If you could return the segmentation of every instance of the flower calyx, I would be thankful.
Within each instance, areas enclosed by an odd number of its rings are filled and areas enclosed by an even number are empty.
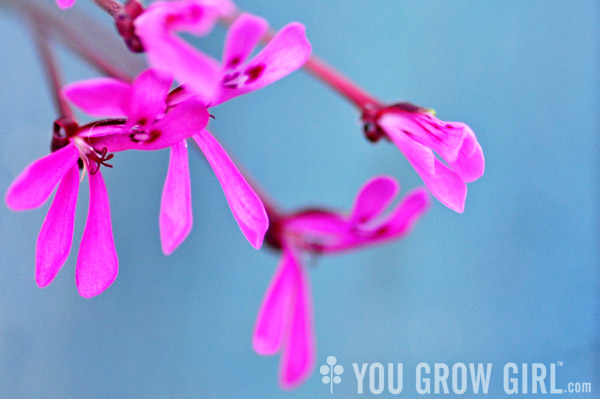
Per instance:
[[[137,35],[135,31],[134,21],[138,16],[142,14],[144,10],[142,4],[137,0],[129,0],[122,8],[119,14],[115,18],[115,24],[119,33],[129,50],[135,53],[139,53],[144,52],[144,47],[141,40]]]

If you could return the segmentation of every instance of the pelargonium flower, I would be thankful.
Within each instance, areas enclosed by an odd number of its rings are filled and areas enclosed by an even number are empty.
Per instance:
[[[482,149],[473,131],[468,125],[458,122],[444,122],[435,117],[433,112],[407,103],[403,103],[385,107],[376,107],[364,113],[362,119],[365,124],[365,133],[370,140],[375,141],[383,137],[392,141],[406,157],[434,196],[447,207],[459,213],[463,213],[467,192],[466,183],[472,182],[483,176],[485,163]],[[441,162],[435,155],[435,151],[446,163]]]
[[[253,347],[260,355],[272,355],[282,350],[280,382],[284,388],[291,388],[301,383],[311,372],[315,359],[315,341],[309,281],[301,261],[303,254],[327,254],[341,252],[400,238],[407,234],[429,205],[428,193],[423,189],[417,189],[411,192],[387,215],[382,215],[398,193],[400,187],[392,178],[381,176],[368,181],[359,191],[353,209],[349,215],[318,209],[311,209],[287,215],[272,215],[267,240],[272,246],[282,250],[282,258],[263,300],[256,323],[253,336]]]
[[[121,128],[128,133],[132,140],[144,143],[144,149],[149,149],[156,140],[160,140],[156,126],[163,126],[168,119],[170,129],[178,131],[178,140],[170,140],[171,157],[161,203],[160,223],[162,249],[168,255],[187,237],[192,225],[191,193],[186,140],[191,137],[197,142],[215,173],[222,187],[233,214],[244,235],[255,248],[260,248],[268,225],[268,220],[263,204],[215,138],[205,128],[208,118],[204,103],[191,92],[179,89],[170,92],[172,79],[167,75],[151,69],[142,73],[132,84],[111,78],[92,79],[67,85],[64,90],[64,96],[91,116],[126,117]],[[113,151],[138,148],[129,140],[120,140],[113,135],[106,137],[94,137],[93,141]]]
[[[136,33],[141,39],[150,63],[154,68],[172,73],[177,81],[184,85],[205,100],[207,104],[215,105],[242,94],[259,89],[279,79],[300,68],[310,56],[311,46],[306,38],[304,26],[299,23],[288,24],[278,32],[262,51],[251,60],[246,62],[248,58],[263,36],[267,33],[268,25],[264,19],[246,13],[239,16],[229,29],[221,66],[217,61],[197,50],[173,34],[179,30],[202,36],[209,32],[218,16],[231,16],[235,10],[234,6],[227,2],[189,1],[178,2],[158,2],[153,4],[135,19]]]

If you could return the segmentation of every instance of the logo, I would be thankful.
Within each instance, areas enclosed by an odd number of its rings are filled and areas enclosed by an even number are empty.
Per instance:
[[[341,375],[343,374],[344,370],[343,366],[339,365],[336,365],[338,359],[334,356],[327,356],[326,363],[320,367],[320,372],[323,376],[322,379],[322,383],[330,385],[330,393],[333,394],[333,385],[341,383]]]

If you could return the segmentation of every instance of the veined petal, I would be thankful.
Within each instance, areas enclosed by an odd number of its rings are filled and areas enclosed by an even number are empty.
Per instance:
[[[312,50],[311,46],[305,35],[305,29],[303,25],[299,23],[291,23],[282,28],[262,51],[247,64],[241,71],[247,78],[244,83],[238,86],[221,86],[221,90],[218,98],[213,103],[213,105],[219,104],[225,101],[238,96],[261,88],[282,78],[303,66],[308,59]]]
[[[295,262],[295,271],[293,276],[296,287],[291,312],[291,318],[289,322],[289,329],[287,333],[287,339],[284,344],[280,368],[280,382],[283,387],[287,389],[291,389],[302,383],[310,374],[315,364],[316,350],[313,315],[313,310],[311,296],[310,284],[307,276],[301,265]]]
[[[74,5],[75,1],[76,0],[57,0],[57,3],[60,8],[65,9],[70,7]]]
[[[268,24],[266,20],[248,13],[244,13],[238,17],[228,31],[225,44],[222,63],[225,69],[230,68],[235,68],[244,63],[259,42],[261,38],[266,32],[268,28]]]
[[[86,113],[92,116],[101,117],[127,117],[127,112],[131,86],[127,83],[117,79],[111,78],[95,78],[67,84],[61,91],[67,99]]]
[[[193,221],[191,197],[191,188],[188,161],[187,145],[185,141],[181,141],[171,147],[169,167],[165,183],[162,194],[159,222],[162,248],[163,252],[167,255],[171,254],[185,239],[191,230]]]
[[[109,203],[105,185],[100,171],[94,174],[88,174],[90,189],[89,209],[86,224],[80,246],[76,268],[76,285],[81,296],[88,298],[98,295],[108,288],[116,278],[118,271],[118,261],[112,231]]]
[[[79,176],[77,164],[73,164],[61,181],[52,204],[49,209],[37,240],[36,249],[36,282],[41,289],[51,283],[68,257],[72,244],[76,206],[79,186]]]
[[[149,68],[143,72],[136,78],[131,87],[130,95],[128,105],[128,118],[127,125],[132,126],[137,124],[144,125],[151,125],[159,114],[164,113],[166,106],[166,99],[172,84],[172,78],[168,75]]]
[[[447,123],[454,128],[463,130],[463,139],[461,143],[460,148],[454,161],[448,162],[449,166],[467,183],[477,180],[484,174],[485,164],[484,156],[481,146],[477,140],[474,133],[469,126],[462,123],[454,122]]]
[[[385,176],[378,176],[367,182],[359,191],[349,221],[352,224],[357,224],[364,223],[375,218],[381,214],[393,200],[399,190],[399,186],[393,178]]]
[[[108,152],[116,152],[128,150],[142,150],[151,151],[170,147],[181,141],[190,137],[194,134],[202,131],[208,123],[209,115],[205,106],[199,101],[195,99],[189,99],[174,106],[168,110],[164,117],[157,122],[147,127],[148,132],[142,132],[126,131],[126,133],[117,133],[100,137],[92,137],[90,140],[94,148],[100,149],[106,147]]]
[[[9,208],[16,211],[32,209],[41,206],[49,197],[57,184],[75,163],[79,157],[79,151],[72,143],[63,148],[35,161],[26,168],[13,182],[9,188],[6,195],[5,200]]]
[[[257,249],[261,247],[269,222],[263,203],[247,182],[224,150],[216,140],[206,129],[199,134],[195,134],[193,138],[201,149],[220,183],[232,212],[242,232],[253,247]]]
[[[253,348],[259,355],[272,355],[276,353],[280,350],[288,325],[296,289],[298,262],[293,253],[289,250],[284,250],[282,257],[275,274],[264,296],[258,315],[253,334],[252,342]]]
[[[380,121],[381,125],[385,130],[389,137],[406,157],[411,164],[415,169],[433,195],[447,207],[459,213],[463,212],[467,193],[467,189],[466,185],[460,177],[444,164],[435,157],[432,150],[414,140],[402,131],[399,131],[393,121],[385,116]]]

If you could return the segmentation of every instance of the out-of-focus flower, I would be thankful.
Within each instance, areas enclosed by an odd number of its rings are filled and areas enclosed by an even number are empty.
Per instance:
[[[398,193],[400,187],[392,178],[380,176],[368,181],[359,191],[352,212],[348,215],[317,209],[312,209],[286,215],[271,216],[271,225],[266,239],[271,246],[281,249],[283,253],[279,266],[262,302],[253,336],[253,346],[256,352],[262,355],[273,355],[281,350],[280,382],[283,387],[290,388],[300,384],[311,372],[315,359],[315,342],[309,282],[301,262],[302,254],[324,254],[335,253],[400,238],[407,234],[429,205],[428,193],[423,189],[417,189],[410,193],[387,215],[382,215]]]
[[[377,107],[364,113],[362,118],[365,125],[365,133],[372,142],[385,137],[393,142],[403,153],[435,197],[447,207],[459,213],[463,213],[467,192],[466,183],[472,182],[483,176],[485,165],[483,152],[472,129],[464,123],[456,122],[445,122],[436,118],[431,110],[427,110],[410,104],[403,103],[385,107]],[[438,154],[446,163],[439,160],[434,153]]]
[[[60,8],[64,9],[73,6],[76,0],[56,0],[57,3]]]
[[[186,140],[192,136],[200,147],[220,182],[234,216],[246,238],[256,249],[261,246],[268,224],[268,219],[262,202],[246,181],[223,149],[210,133],[204,129],[208,120],[208,114],[203,102],[191,92],[182,90],[170,91],[172,80],[169,76],[151,69],[144,72],[131,84],[112,78],[93,79],[71,84],[65,87],[64,93],[67,98],[87,113],[94,116],[126,117],[119,127],[123,135],[100,136],[91,138],[92,143],[107,148],[109,152],[130,149],[154,149],[171,147],[171,158],[162,197],[159,221],[163,251],[168,255],[187,237],[192,225],[191,193]],[[164,146],[164,136],[161,132],[167,129],[169,144]]]

